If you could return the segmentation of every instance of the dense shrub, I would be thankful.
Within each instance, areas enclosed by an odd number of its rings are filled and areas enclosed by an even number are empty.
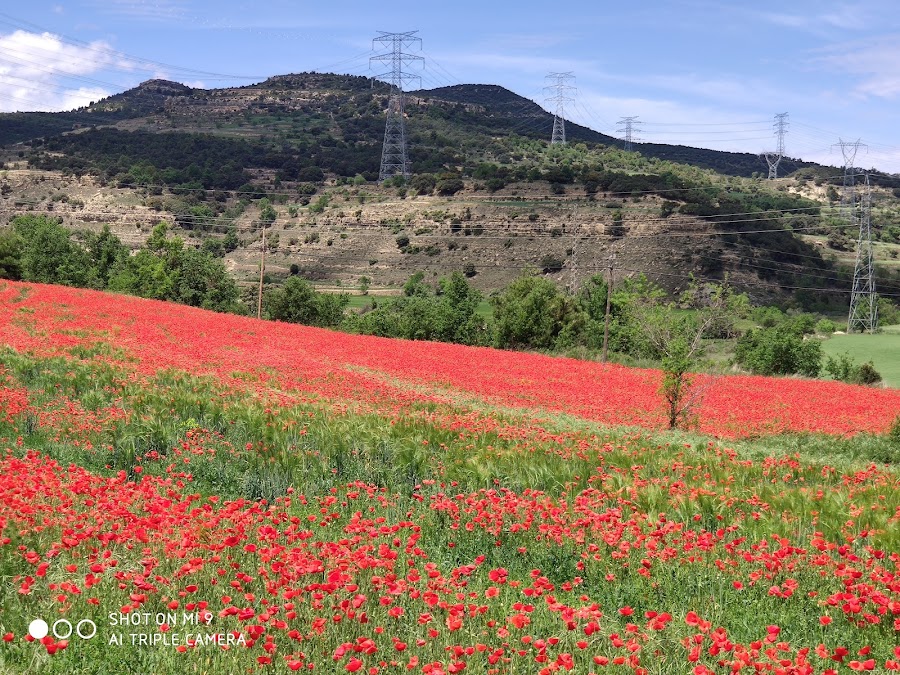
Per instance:
[[[440,181],[436,185],[436,189],[439,195],[446,196],[451,196],[463,190],[464,184],[461,179],[445,179]]]
[[[332,294],[317,292],[309,282],[298,276],[290,276],[282,287],[267,292],[265,298],[265,311],[269,318],[282,321],[322,327],[335,327],[341,323],[344,311],[349,302],[349,294]]]
[[[502,348],[549,349],[570,347],[574,342],[574,336],[579,334],[586,317],[584,312],[571,296],[564,294],[550,281],[544,278],[526,274],[516,279],[500,294],[491,299],[496,327],[495,346]]]
[[[817,340],[804,338],[804,334],[796,327],[787,322],[771,328],[750,329],[738,341],[735,352],[735,363],[755,374],[768,375],[782,375],[799,374],[810,377],[817,377],[821,368],[821,344]]]
[[[412,276],[404,286],[404,295],[395,300],[383,301],[365,314],[348,317],[344,322],[343,328],[357,333],[418,340],[430,340],[472,345],[487,344],[490,334],[485,321],[475,312],[482,297],[480,293],[469,285],[462,273],[456,272],[449,277],[439,280],[437,293],[424,283],[424,275],[420,272]]]

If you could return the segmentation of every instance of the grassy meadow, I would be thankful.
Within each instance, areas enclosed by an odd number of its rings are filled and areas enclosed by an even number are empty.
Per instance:
[[[720,377],[701,380],[703,402],[695,430],[663,431],[656,371],[473,348],[353,336],[89,291],[6,283],[0,294],[0,673],[409,673],[709,675],[743,672],[825,674],[900,670],[896,636],[900,626],[900,473],[900,393],[828,382]]]
[[[855,334],[834,335],[823,342],[823,354],[835,357],[846,352],[858,363],[872,361],[875,368],[882,376],[885,385],[896,388],[900,386],[900,326],[883,327],[882,332],[874,334]]]

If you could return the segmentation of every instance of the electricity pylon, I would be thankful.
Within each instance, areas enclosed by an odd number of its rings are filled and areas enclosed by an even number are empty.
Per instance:
[[[545,77],[549,80],[555,80],[555,84],[547,85],[544,89],[553,95],[546,98],[547,103],[555,103],[553,127],[551,137],[551,144],[566,144],[565,127],[565,103],[575,101],[568,93],[576,89],[568,83],[576,78],[572,72],[550,73]]]
[[[406,53],[402,50],[416,43],[421,46],[421,38],[414,36],[418,31],[395,33],[379,31],[379,36],[373,39],[373,51],[377,42],[382,43],[389,48],[387,52],[370,57],[370,68],[372,61],[388,62],[391,69],[374,77],[387,82],[391,87],[388,105],[379,180],[383,181],[400,174],[406,180],[410,173],[406,136],[403,86],[408,82],[422,80],[419,76],[411,74],[403,69],[404,65],[424,61],[423,57]]]
[[[622,117],[617,124],[622,128],[616,130],[624,134],[624,148],[627,152],[632,150],[633,132],[641,130],[634,127],[634,123],[638,120],[638,116]]]
[[[875,289],[875,277],[874,258],[871,234],[871,191],[868,174],[866,174],[866,187],[859,210],[859,232],[848,322],[848,333],[857,329],[861,332],[873,333],[877,328],[877,295]]]
[[[773,126],[777,140],[777,147],[775,151],[764,152],[763,155],[767,162],[769,168],[768,179],[773,180],[777,178],[778,166],[785,153],[784,135],[787,131],[788,121],[788,112],[776,114]]]

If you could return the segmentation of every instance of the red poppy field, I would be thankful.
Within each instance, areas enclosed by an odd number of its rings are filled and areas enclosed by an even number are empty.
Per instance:
[[[665,433],[659,372],[535,355],[356,336],[81,290],[4,282],[0,289],[0,672],[55,673],[569,673],[831,673],[900,670],[900,487],[893,463],[900,450],[886,433],[900,410],[900,393],[825,382],[739,377],[706,378],[695,431]]]

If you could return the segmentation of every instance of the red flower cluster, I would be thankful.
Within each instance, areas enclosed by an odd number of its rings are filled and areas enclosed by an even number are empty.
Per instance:
[[[663,427],[663,405],[658,391],[662,375],[658,371],[439,343],[413,342],[344,334],[313,328],[213,313],[184,306],[84,290],[29,284],[27,295],[22,284],[7,282],[0,291],[0,340],[13,347],[44,355],[60,355],[80,344],[109,343],[121,359],[137,359],[139,371],[149,375],[168,368],[215,375],[225,381],[235,381],[234,373],[253,374],[262,386],[273,376],[279,388],[306,397],[323,396],[335,402],[355,402],[397,409],[414,400],[447,401],[446,393],[461,393],[504,405],[565,412],[605,423]],[[840,434],[885,431],[900,409],[900,390],[876,390],[837,383],[743,376],[699,377],[697,385],[708,392],[697,412],[701,431],[724,437],[791,431],[807,431]]]

